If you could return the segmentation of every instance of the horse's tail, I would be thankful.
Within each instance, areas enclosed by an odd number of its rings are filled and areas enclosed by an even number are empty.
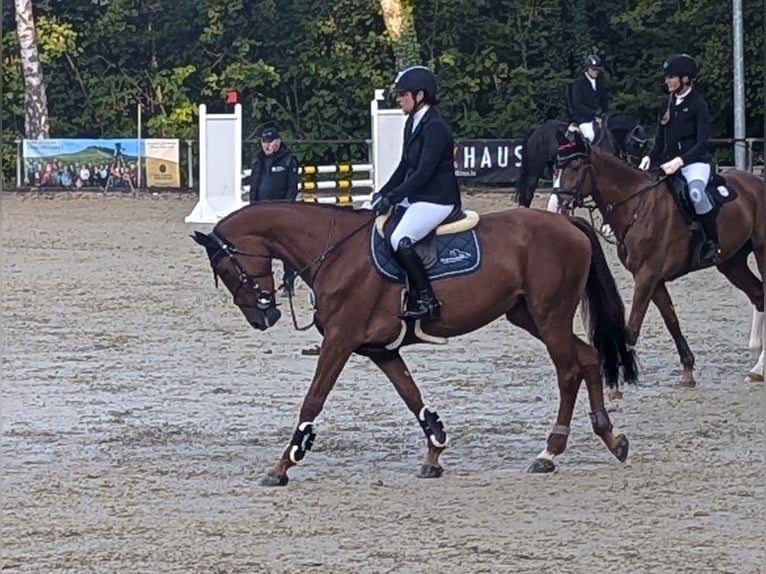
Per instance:
[[[634,351],[629,347],[625,318],[625,308],[596,232],[588,222],[578,217],[569,217],[570,221],[590,239],[592,250],[590,268],[583,302],[586,306],[590,339],[599,352],[603,374],[609,388],[618,386],[619,370],[621,365],[624,382],[635,383],[637,379],[638,367]]]
[[[529,190],[532,186],[529,180],[529,155],[527,147],[530,137],[535,131],[534,128],[527,131],[522,141],[521,150],[521,164],[516,183],[518,205],[526,207],[529,207],[534,196],[534,189]]]

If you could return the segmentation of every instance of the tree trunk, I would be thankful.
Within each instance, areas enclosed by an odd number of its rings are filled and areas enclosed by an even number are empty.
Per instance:
[[[420,63],[420,52],[414,25],[413,8],[414,0],[379,0],[386,28],[391,38],[397,71]]]
[[[41,64],[39,58],[32,4],[32,0],[15,0],[16,22],[25,87],[25,138],[30,139],[44,139],[49,137],[49,122],[46,91]]]

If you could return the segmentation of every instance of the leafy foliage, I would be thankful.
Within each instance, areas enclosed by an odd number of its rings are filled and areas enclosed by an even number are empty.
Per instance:
[[[137,131],[137,105],[142,105],[143,136],[196,139],[197,105],[206,103],[210,111],[224,111],[222,96],[227,89],[238,89],[244,98],[244,139],[253,139],[264,125],[277,124],[288,141],[369,138],[369,102],[375,88],[390,87],[396,70],[395,50],[385,26],[379,0],[261,0],[257,2],[205,0],[35,0],[40,55],[46,78],[52,137],[132,137]],[[683,51],[694,54],[701,67],[700,85],[714,112],[714,137],[733,136],[731,3],[702,0],[434,0],[406,1],[404,6],[412,9],[421,62],[434,66],[442,86],[443,106],[459,138],[519,136],[548,118],[567,118],[565,88],[580,71],[584,55],[594,51],[604,58],[613,109],[638,114],[653,122],[663,88],[658,69],[668,54]],[[23,86],[11,3],[3,3],[2,129],[4,175],[15,174],[13,140],[23,133]],[[763,14],[761,0],[744,0],[747,136],[763,135]],[[297,147],[306,160],[352,153],[347,146]]]

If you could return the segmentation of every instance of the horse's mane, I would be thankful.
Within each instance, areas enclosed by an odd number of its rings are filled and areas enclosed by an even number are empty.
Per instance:
[[[617,156],[607,151],[594,146],[590,150],[591,156],[595,156],[599,161],[609,165],[610,169],[613,169],[621,174],[628,175],[628,174],[632,177],[641,175],[645,175],[645,173],[636,167],[624,161]]]
[[[269,201],[247,205],[223,217],[216,225],[220,225],[233,218],[257,209],[262,210],[270,206],[281,206],[301,210],[305,209],[322,210],[330,210],[343,214],[354,213],[354,217],[364,216],[370,217],[371,212],[367,210],[357,210],[352,208],[347,205],[329,204],[325,204],[288,200],[273,200]]]

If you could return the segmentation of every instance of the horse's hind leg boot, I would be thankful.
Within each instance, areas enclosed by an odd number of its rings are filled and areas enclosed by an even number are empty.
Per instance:
[[[399,317],[406,320],[427,319],[437,319],[440,315],[440,304],[435,296],[426,270],[410,239],[406,237],[399,242],[395,257],[406,272],[410,281],[411,290],[414,294],[414,299],[408,307]]]
[[[312,447],[316,435],[313,431],[313,422],[304,422],[299,424],[294,433],[290,443],[289,458],[291,462],[296,463],[303,459],[305,455]]]
[[[448,441],[447,434],[443,424],[439,417],[438,413],[425,405],[420,411],[418,415],[418,420],[429,443],[438,448],[446,448]]]

